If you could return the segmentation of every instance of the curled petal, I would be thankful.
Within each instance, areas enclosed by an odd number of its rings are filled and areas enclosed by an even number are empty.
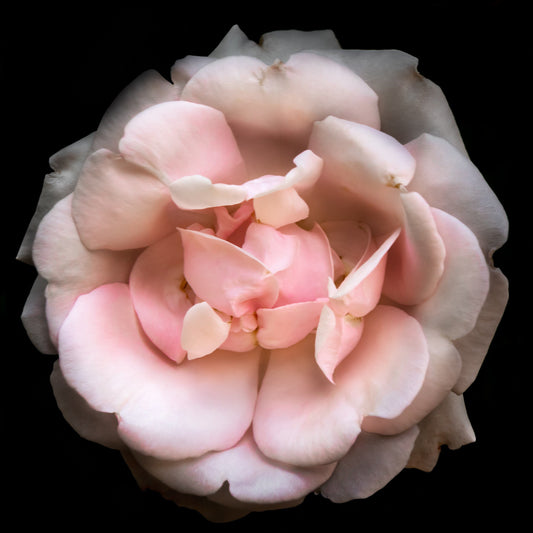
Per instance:
[[[313,217],[318,221],[333,220],[363,220],[371,226],[374,233],[379,235],[389,232],[399,225],[403,217],[399,200],[399,190],[409,183],[415,171],[415,160],[407,150],[397,141],[384,133],[367,126],[336,117],[332,116],[314,124],[308,147],[323,160],[324,164],[322,175],[310,196],[303,196],[310,206]]]
[[[79,298],[61,328],[59,339],[60,365],[67,382],[96,410],[109,413],[117,413],[119,436],[127,445],[141,453],[174,460],[197,456],[212,450],[227,449],[239,441],[251,423],[258,384],[259,351],[242,354],[219,351],[207,357],[176,365],[163,357],[144,335],[138,323],[131,301],[127,284],[116,283],[102,286]]]
[[[417,424],[443,401],[452,389],[461,372],[461,358],[453,343],[439,334],[440,332],[424,331],[428,345],[429,361],[423,384],[417,395],[410,404],[399,416],[389,419],[374,417],[366,417],[362,426],[365,431],[387,435],[400,433]]]
[[[303,220],[309,215],[309,208],[305,201],[299,196],[295,189],[291,188],[275,192],[266,196],[262,196],[254,199],[253,203],[256,216],[259,221],[277,228]]]
[[[260,307],[272,307],[278,296],[278,283],[272,274],[263,263],[233,244],[213,236],[201,232],[190,230],[180,230],[184,249],[184,269],[185,277],[197,296],[208,303],[214,308],[229,315],[238,317],[254,311]],[[213,269],[213,261],[216,257],[217,268]]]
[[[316,361],[326,377],[333,383],[333,373],[340,362],[350,353],[351,353],[359,341],[363,332],[363,319],[352,317],[351,315],[337,316],[329,306],[324,306],[321,313],[316,333],[315,356]]]
[[[178,222],[179,213],[172,204],[168,188],[163,184],[149,171],[125,160],[118,155],[106,149],[101,149],[90,155],[84,165],[73,196],[72,213],[84,244],[90,249],[127,249],[145,247],[173,231]]]
[[[207,302],[202,302],[192,306],[184,316],[181,337],[181,345],[186,352],[189,359],[195,359],[210,354],[222,345],[229,335],[231,325],[230,322],[224,321],[211,307]]]
[[[248,431],[240,442],[232,448],[218,452],[211,452],[201,457],[172,462],[157,459],[136,454],[136,458],[145,469],[172,489],[183,493],[206,496],[216,493],[225,482],[229,483],[229,493],[240,502],[249,502],[259,504],[270,504],[291,501],[305,496],[326,480],[331,474],[335,465],[327,465],[310,468],[300,468],[272,461],[262,454],[253,440],[252,432]]]
[[[183,176],[200,175],[209,178],[212,182],[241,183],[245,176],[242,159],[231,130],[220,112],[207,106],[181,101],[158,104],[136,115],[126,126],[123,137],[119,144],[120,153],[129,161],[150,169],[165,183],[169,184]]]
[[[327,301],[326,297],[315,301],[299,302],[269,309],[265,308],[257,310],[258,324],[257,340],[262,347],[269,349],[275,349],[286,348],[301,341],[317,327],[321,311]]]
[[[330,291],[330,305],[340,316],[348,313],[354,317],[362,317],[369,313],[377,304],[380,298],[386,270],[387,253],[400,234],[400,229],[397,229],[383,241],[377,249],[370,247],[367,251],[368,258],[350,272],[337,289]]]
[[[475,435],[467,415],[463,396],[450,392],[440,405],[419,424],[420,433],[416,441],[407,466],[425,471],[431,471],[437,463],[442,445],[446,445],[451,449],[457,449],[464,445],[475,441]]]
[[[432,207],[439,208],[460,220],[473,231],[479,241],[481,247],[487,258],[506,241],[508,233],[508,219],[500,202],[479,171],[465,154],[444,139],[427,134],[423,134],[410,142],[405,146],[416,159],[417,167],[414,177],[409,189],[420,193]]]
[[[473,329],[488,293],[489,285],[489,273],[487,265],[477,239],[470,229],[453,216],[437,209],[433,209],[433,215],[440,235],[446,248],[446,255],[443,274],[434,293],[428,299],[412,308],[411,312],[425,328],[440,331],[450,340],[454,340],[464,336]]]
[[[314,339],[311,335],[296,345],[272,352],[257,401],[254,423],[254,436],[261,451],[273,459],[297,465],[318,465],[338,460],[348,452],[360,431],[360,425],[365,416],[379,416],[389,418],[398,416],[411,402],[421,388],[428,361],[427,344],[422,330],[414,319],[399,309],[386,306],[378,306],[366,319],[363,334],[356,348],[337,366],[335,386],[326,378],[313,359]]]
[[[405,215],[404,226],[398,238],[389,251],[387,259],[387,269],[383,289],[384,294],[403,305],[415,305],[428,298],[434,292],[443,272],[446,252],[444,244],[440,236],[429,205],[418,193],[404,193],[400,195],[404,209]]]
[[[265,225],[254,223],[249,226],[243,247],[265,264],[269,271],[273,272],[279,285],[279,297],[276,303],[276,307],[304,301],[313,301],[317,299],[327,297],[327,279],[333,275],[333,266],[329,244],[326,236],[319,225],[315,225],[312,230],[305,230],[293,224],[277,229]]]
[[[207,177],[197,175],[183,177],[175,181],[169,186],[173,200],[179,208],[188,210],[201,209],[238,204],[246,200],[246,192],[242,187],[235,185],[219,183],[213,184]]]
[[[185,356],[185,351],[181,346],[181,333],[184,317],[191,304],[184,290],[183,255],[179,234],[174,233],[155,243],[144,250],[135,262],[130,277],[129,283],[132,301],[137,315],[145,332],[152,342],[166,355],[177,362],[181,362]]]
[[[418,426],[413,426],[401,434],[390,436],[384,436],[363,432],[358,437],[355,443],[344,458],[339,463],[332,476],[320,489],[322,495],[336,503],[341,503],[360,498],[367,498],[382,488],[405,468],[419,432]]]

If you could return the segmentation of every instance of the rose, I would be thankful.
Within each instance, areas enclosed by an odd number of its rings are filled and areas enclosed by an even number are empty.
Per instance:
[[[209,58],[187,57],[173,65],[171,84],[152,71],[144,74],[125,90],[106,113],[96,133],[64,149],[50,160],[55,172],[46,178],[38,208],[22,246],[20,258],[32,258],[40,272],[22,315],[28,333],[40,351],[60,354],[52,376],[53,391],[66,418],[82,436],[120,450],[140,482],[215,519],[232,519],[251,510],[293,505],[316,488],[335,502],[373,494],[407,465],[430,471],[443,443],[453,448],[474,440],[461,395],[474,379],[507,301],[506,279],[491,263],[492,252],[506,241],[507,223],[502,207],[466,154],[452,115],[439,89],[416,72],[416,60],[398,51],[342,51],[330,32],[277,32],[267,35],[259,48],[234,28]]]

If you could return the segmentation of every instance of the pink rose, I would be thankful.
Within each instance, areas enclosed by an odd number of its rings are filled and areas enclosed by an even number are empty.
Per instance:
[[[231,520],[252,511],[297,505],[309,493],[317,490],[336,503],[366,497],[383,487],[406,466],[432,470],[443,443],[454,449],[474,440],[462,395],[475,378],[507,302],[507,279],[491,262],[492,253],[507,240],[507,220],[503,208],[467,155],[449,107],[438,87],[418,74],[414,57],[395,51],[341,50],[332,32],[272,32],[257,46],[235,26],[209,57],[188,56],[174,63],[171,83],[152,70],[144,73],[122,92],[104,116],[96,132],[54,155],[35,216],[21,246],[20,259],[34,262],[39,274],[24,309],[23,320],[31,340],[43,353],[60,353],[51,378],[58,404],[66,419],[83,437],[120,450],[140,483],[215,520]]]

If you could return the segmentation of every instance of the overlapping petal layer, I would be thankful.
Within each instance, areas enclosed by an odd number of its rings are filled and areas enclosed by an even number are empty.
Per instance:
[[[143,453],[167,459],[178,459],[199,456],[209,451],[225,449],[237,443],[251,423],[257,390],[259,357],[258,351],[241,354],[229,352],[218,352],[209,357],[185,362],[178,366],[166,359],[148,340],[140,328],[132,304],[127,284],[116,283],[102,286],[79,298],[61,328],[59,343],[61,369],[69,385],[82,395],[92,408],[104,412],[117,414],[119,435],[127,445]]]

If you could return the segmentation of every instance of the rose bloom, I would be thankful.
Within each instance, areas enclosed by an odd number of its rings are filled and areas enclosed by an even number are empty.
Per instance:
[[[440,89],[416,71],[417,59],[401,51],[342,50],[332,31],[280,31],[264,35],[260,45],[250,42],[236,25],[209,57],[187,56],[173,64],[170,82],[153,70],[143,73],[123,91],[105,113],[96,132],[53,155],[36,212],[19,251],[19,259],[36,264],[38,275],[23,312],[23,323],[39,351],[59,354],[50,381],[63,416],[81,436],[120,451],[140,485],[218,521],[231,520],[253,511],[295,506],[314,490],[336,503],[370,496],[406,467],[432,470],[443,444],[453,449],[475,440],[462,395],[475,378],[507,302],[507,279],[492,263],[492,253],[506,241],[508,225],[502,206],[467,155],[452,114]]]

